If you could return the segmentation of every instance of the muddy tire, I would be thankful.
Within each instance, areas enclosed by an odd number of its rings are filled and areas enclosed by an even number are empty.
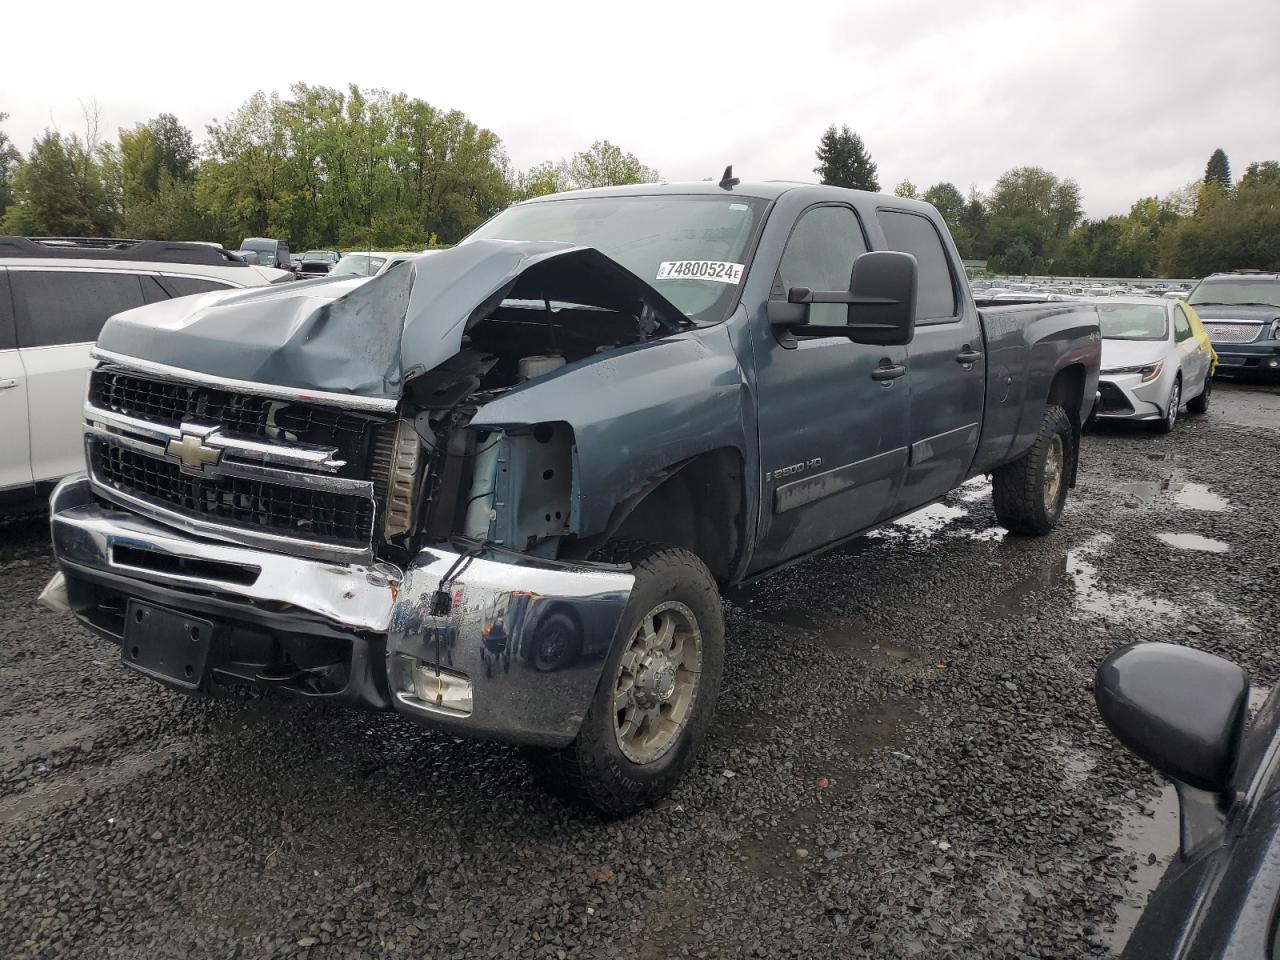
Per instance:
[[[1186,408],[1189,414],[1194,414],[1198,415],[1206,413],[1210,403],[1213,380],[1212,376],[1206,376],[1204,387],[1201,394],[1186,402]]]
[[[1029,451],[1016,461],[999,468],[993,473],[993,499],[997,518],[1010,532],[1027,535],[1044,535],[1055,527],[1062,513],[1068,492],[1074,437],[1070,421],[1062,407],[1050,404],[1045,411],[1037,438]]]
[[[632,565],[635,583],[597,689],[576,739],[565,748],[525,752],[536,778],[551,792],[614,817],[628,815],[664,797],[691,767],[713,716],[723,668],[724,628],[721,600],[714,578],[699,558],[683,549],[631,541],[615,541],[591,556],[593,560]]]

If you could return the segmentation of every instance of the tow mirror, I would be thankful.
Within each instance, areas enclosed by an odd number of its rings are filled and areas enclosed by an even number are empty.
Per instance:
[[[1181,851],[1185,857],[1221,827],[1224,811],[1233,798],[1228,793],[1246,722],[1249,681],[1243,670],[1232,662],[1204,652],[1168,643],[1148,643],[1125,646],[1104,659],[1095,676],[1095,697],[1102,719],[1121,744],[1174,782],[1181,802]]]
[[[879,345],[904,345],[912,340],[914,333],[917,280],[917,263],[914,255],[893,251],[872,251],[859,256],[854,262],[848,291],[814,291],[805,287],[793,287],[788,290],[786,300],[769,300],[768,317],[771,324],[796,337],[845,336],[856,342]],[[846,324],[810,324],[808,306],[815,303],[844,304],[848,306]]]

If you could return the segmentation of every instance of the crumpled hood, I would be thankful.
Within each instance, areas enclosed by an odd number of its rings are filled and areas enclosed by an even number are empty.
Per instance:
[[[510,295],[566,300],[605,308],[642,303],[641,322],[653,330],[675,330],[685,323],[683,315],[650,285],[595,249],[554,242],[476,240],[427,257],[413,259],[374,278],[306,281],[179,298],[120,313],[107,320],[97,341],[99,350],[223,378],[386,399],[398,399],[406,381],[457,354],[466,328]]]
[[[1167,341],[1148,341],[1103,339],[1101,366],[1104,371],[1116,368],[1152,364],[1161,361],[1170,350]]]

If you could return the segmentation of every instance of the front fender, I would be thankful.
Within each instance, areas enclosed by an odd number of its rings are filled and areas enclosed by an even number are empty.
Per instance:
[[[502,428],[546,422],[566,422],[574,434],[574,488],[578,536],[589,536],[606,530],[615,505],[663,470],[713,449],[734,448],[742,455],[747,477],[755,475],[755,446],[746,441],[754,429],[754,415],[746,379],[725,324],[716,327],[690,331],[607,353],[518,387],[480,409],[470,423],[473,429]]]

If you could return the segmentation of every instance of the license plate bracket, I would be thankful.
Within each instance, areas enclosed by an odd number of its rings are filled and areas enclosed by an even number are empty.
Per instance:
[[[199,689],[204,678],[208,657],[215,635],[216,625],[211,621],[134,599],[127,602],[122,654],[123,663],[130,668],[183,690],[192,691]]]

